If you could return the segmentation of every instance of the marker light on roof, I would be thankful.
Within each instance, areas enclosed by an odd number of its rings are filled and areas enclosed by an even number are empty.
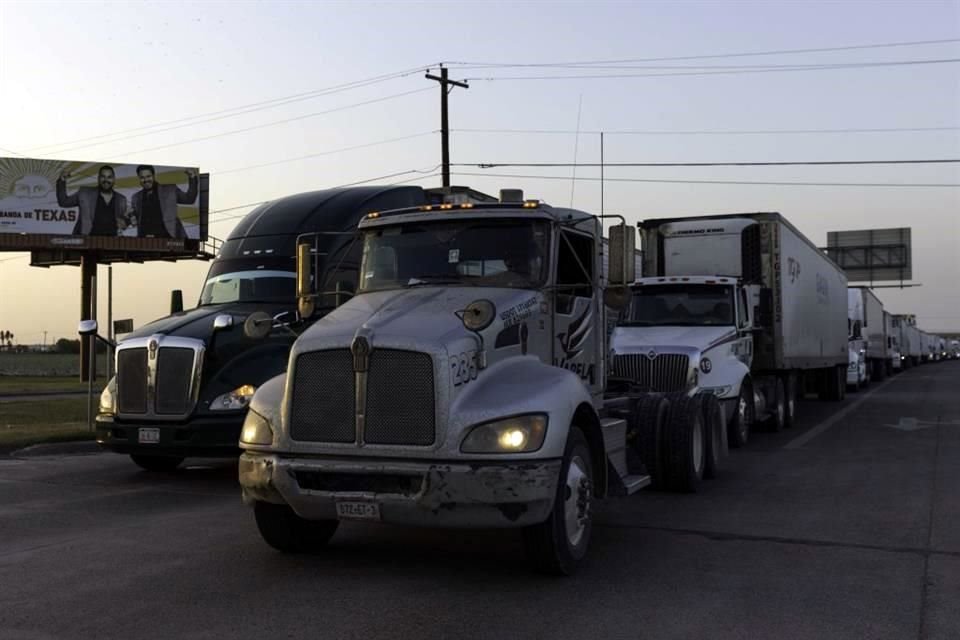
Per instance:
[[[433,208],[432,205],[424,205],[420,207],[421,212],[422,211],[432,211]]]
[[[470,209],[474,207],[474,203],[464,203],[460,205],[461,210],[462,209]]]
[[[534,200],[535,201],[524,201],[522,206],[524,207],[522,208],[536,208],[539,206],[539,202]]]
[[[365,216],[369,219],[374,219],[379,217],[381,213],[377,212],[372,212]]]

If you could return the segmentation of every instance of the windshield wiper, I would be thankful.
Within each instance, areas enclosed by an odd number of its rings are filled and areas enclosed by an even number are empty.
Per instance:
[[[406,288],[428,285],[441,284],[469,284],[458,278],[447,276],[423,275],[423,276],[410,277],[406,284],[402,285]]]

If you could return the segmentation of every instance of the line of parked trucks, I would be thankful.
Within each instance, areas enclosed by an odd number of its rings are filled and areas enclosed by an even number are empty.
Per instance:
[[[235,455],[240,442],[239,481],[264,541],[283,552],[303,551],[325,545],[343,519],[444,527],[500,527],[520,529],[531,564],[546,572],[570,574],[587,555],[595,501],[652,486],[688,492],[719,471],[729,447],[743,447],[757,428],[775,431],[794,426],[802,394],[838,402],[848,390],[921,362],[957,354],[957,345],[918,330],[912,316],[889,315],[869,288],[849,288],[843,271],[777,212],[646,220],[635,229],[620,218],[549,206],[506,189],[498,199],[464,188],[359,187],[298,194],[262,205],[242,219],[212,264],[197,307],[149,323],[116,344],[116,375],[103,391],[96,423],[98,443],[153,471],[172,470],[188,455]],[[96,334],[96,321],[83,321],[80,333]]]

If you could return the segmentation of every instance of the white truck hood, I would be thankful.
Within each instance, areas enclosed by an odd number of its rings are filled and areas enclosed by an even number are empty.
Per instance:
[[[643,352],[652,347],[667,350],[671,347],[679,347],[694,348],[702,352],[720,344],[736,339],[737,331],[731,326],[655,326],[653,327],[618,327],[614,330],[611,340],[612,352],[621,354]]]

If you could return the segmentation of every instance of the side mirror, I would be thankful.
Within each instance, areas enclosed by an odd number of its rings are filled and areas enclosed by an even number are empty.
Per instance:
[[[221,314],[216,316],[214,321],[213,328],[214,331],[218,331],[230,328],[234,325],[234,319],[232,315],[228,314]]]
[[[184,308],[183,303],[183,295],[182,290],[171,290],[170,313],[173,314],[182,312]]]
[[[298,311],[303,319],[307,319],[311,317],[315,311],[316,305],[314,297],[311,290],[312,274],[312,266],[311,245],[307,243],[301,243],[297,245],[297,287]]]
[[[636,239],[636,229],[632,226],[620,224],[610,228],[608,249],[609,253],[607,280],[611,286],[623,286],[628,285],[636,279],[636,263],[635,259]]]
[[[759,327],[766,328],[771,328],[774,322],[773,313],[773,294],[771,288],[761,288],[759,296],[759,308],[755,316]]]
[[[96,320],[83,320],[79,323],[78,330],[79,335],[85,336],[96,335],[98,331],[98,324]]]

